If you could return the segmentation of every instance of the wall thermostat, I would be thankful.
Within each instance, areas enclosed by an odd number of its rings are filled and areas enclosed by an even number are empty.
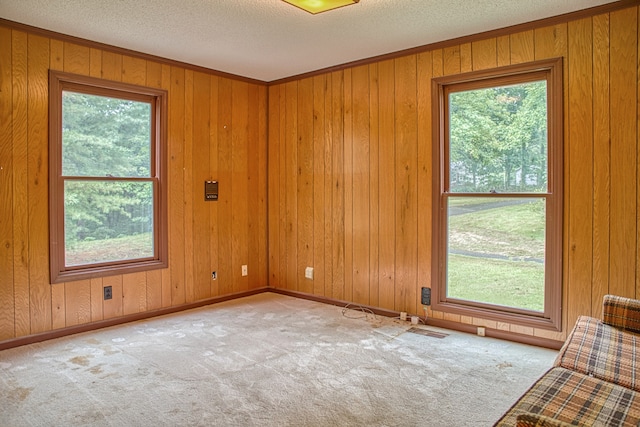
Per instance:
[[[205,198],[204,196],[205,201],[217,201],[218,199],[218,182],[216,181],[205,181]]]

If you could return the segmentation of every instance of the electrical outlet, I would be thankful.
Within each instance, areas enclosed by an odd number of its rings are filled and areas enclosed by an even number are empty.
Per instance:
[[[480,336],[485,336],[485,327],[477,327],[477,335]]]
[[[211,274],[211,278],[212,280],[216,280],[217,278],[217,272],[215,271],[214,270]]]
[[[407,312],[401,312],[400,315],[400,320],[405,321],[407,320]]]
[[[247,276],[248,274],[248,269],[247,265],[242,265],[242,276]]]
[[[104,296],[104,300],[108,300],[112,299],[113,296],[112,291],[112,286],[106,286],[103,288]]]
[[[426,306],[432,305],[431,304],[431,289],[427,287],[422,287],[421,290],[421,305]]]
[[[305,278],[312,280],[313,280],[313,267],[306,267],[305,272]]]

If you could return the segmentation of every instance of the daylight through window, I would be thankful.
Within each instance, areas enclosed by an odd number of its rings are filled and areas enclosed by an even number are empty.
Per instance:
[[[51,105],[50,159],[51,163],[51,283],[111,274],[136,271],[166,266],[166,198],[164,190],[164,137],[166,93],[163,91],[60,73],[52,72],[50,77]]]
[[[560,324],[559,316],[561,291],[562,199],[561,63],[556,60],[493,71],[434,79],[434,90],[439,108],[435,120],[437,131],[437,157],[434,164],[438,177],[434,216],[434,247],[435,309],[473,316],[480,316],[541,327],[557,328]]]

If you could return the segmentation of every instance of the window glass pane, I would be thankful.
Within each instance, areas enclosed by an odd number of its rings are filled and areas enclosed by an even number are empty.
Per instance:
[[[149,177],[151,173],[151,107],[150,103],[63,91],[62,102],[62,172],[63,176],[124,177]]]
[[[449,144],[450,192],[547,192],[547,107],[546,80],[528,83],[459,92],[449,93]]]
[[[65,266],[69,266],[154,257],[153,229],[153,182],[101,181],[69,181],[65,182],[64,191],[65,215],[64,219],[65,235]]]
[[[544,286],[545,222],[545,198],[538,198],[448,197],[447,297],[478,302],[538,311],[544,311]]]

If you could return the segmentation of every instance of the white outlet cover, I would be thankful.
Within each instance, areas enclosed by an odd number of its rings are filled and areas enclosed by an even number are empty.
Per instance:
[[[247,265],[242,265],[242,276],[247,276],[248,274],[248,270]]]
[[[305,270],[305,278],[313,280],[313,267],[307,267]]]

